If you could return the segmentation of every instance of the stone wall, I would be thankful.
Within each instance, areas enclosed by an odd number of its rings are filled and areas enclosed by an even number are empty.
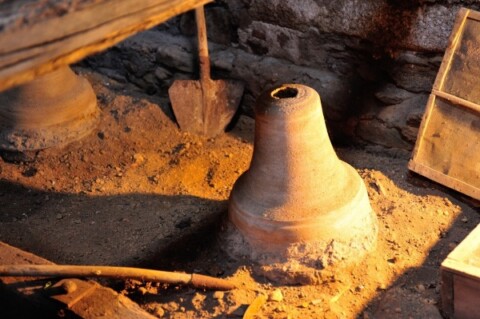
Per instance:
[[[330,134],[334,142],[355,143],[368,146],[377,145],[409,152],[413,147],[425,105],[443,55],[458,9],[463,6],[479,10],[480,6],[476,0],[303,0],[219,0],[206,8],[213,77],[242,79],[247,85],[242,110],[252,116],[252,105],[260,92],[276,84],[292,82],[310,85],[320,93]],[[195,22],[193,14],[185,14],[153,29],[131,38],[107,52],[87,59],[86,63],[111,76],[133,82],[150,94],[167,94],[167,90],[174,78],[196,78],[197,68],[195,42]]]

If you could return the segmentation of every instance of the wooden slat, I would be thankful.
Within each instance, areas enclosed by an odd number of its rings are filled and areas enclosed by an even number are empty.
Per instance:
[[[428,166],[424,165],[419,162],[423,159],[412,159],[408,164],[408,168],[413,171],[423,176],[425,176],[436,182],[476,199],[480,199],[480,189],[471,185],[460,180],[450,176],[442,173]]]
[[[91,54],[101,51],[123,40],[129,36],[152,27],[167,20],[172,17],[212,1],[210,0],[111,0],[102,2],[58,17],[54,17],[38,23],[0,33],[0,91],[28,81],[39,75],[50,71],[61,66],[76,62]]]
[[[442,269],[441,274],[441,292],[442,310],[445,315],[449,318],[453,317],[454,309],[454,287],[453,285],[454,275],[452,272],[446,271]]]
[[[449,101],[457,105],[465,107],[470,109],[473,111],[480,113],[480,105],[476,104],[472,102],[453,95],[441,91],[433,90],[432,93],[439,97],[440,97]]]
[[[479,21],[480,21],[480,12],[476,11],[470,11],[468,17],[468,18],[473,19]]]
[[[161,10],[169,10],[168,2],[155,0],[142,0],[138,1],[124,0],[110,1],[101,2],[93,7],[73,12],[69,14],[57,17],[52,17],[46,20],[36,23],[34,27],[27,25],[0,34],[0,43],[8,43],[9,45],[0,47],[0,54],[10,53],[14,53],[20,50],[47,43],[87,30],[97,28],[103,25],[121,18],[145,11],[156,7]]]
[[[413,150],[412,155],[412,161],[411,159],[408,165],[409,169],[413,170],[414,172],[413,166],[415,163],[417,157],[422,147],[423,138],[422,138],[425,131],[428,126],[429,121],[433,107],[435,103],[436,96],[434,94],[430,94],[427,102],[426,109],[423,115],[421,123],[418,131],[416,143]]]
[[[480,281],[480,268],[477,266],[466,263],[465,262],[453,259],[448,258],[442,262],[442,267],[443,269],[447,269],[451,272],[458,274],[459,274],[463,277],[467,277],[472,279],[475,280]]]
[[[450,68],[453,56],[455,52],[462,37],[462,32],[467,19],[471,13],[471,10],[462,8],[458,11],[456,21],[452,30],[448,45],[446,50],[444,56],[443,60],[436,77],[433,87],[434,90],[442,90],[444,82]]]

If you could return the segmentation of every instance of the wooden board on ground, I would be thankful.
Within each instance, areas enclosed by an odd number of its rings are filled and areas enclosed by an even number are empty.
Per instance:
[[[480,313],[480,224],[448,255],[441,265],[442,286],[441,290],[442,298],[442,307],[445,314],[449,317],[459,319],[470,319],[477,318]]]
[[[68,279],[58,280],[46,278],[30,277],[0,277],[0,292],[3,299],[6,294],[15,296],[8,300],[17,304],[23,305],[14,316],[31,318],[36,317],[43,318],[54,317],[57,312],[63,313],[67,312],[77,318],[92,319],[102,317],[114,319],[152,319],[156,318],[145,311],[138,305],[125,296],[118,294],[110,288],[106,288],[95,282],[76,279]],[[52,265],[52,262],[4,243],[0,241],[0,264],[4,265],[27,264],[35,264]],[[57,287],[67,281],[74,284],[75,289],[69,292],[62,291],[58,292]],[[52,286],[49,285],[54,281],[58,282]],[[9,314],[1,313],[10,318]]]
[[[89,55],[103,50],[123,40],[129,36],[152,27],[165,21],[172,17],[212,1],[212,0],[101,0],[59,1],[22,0],[0,3],[0,82],[0,91],[31,80],[36,76],[50,71],[61,66],[76,62]]]
[[[422,122],[412,158],[408,165],[410,169],[439,183],[463,193],[476,199],[480,199],[480,12],[464,9],[460,9],[439,71],[430,96]]]

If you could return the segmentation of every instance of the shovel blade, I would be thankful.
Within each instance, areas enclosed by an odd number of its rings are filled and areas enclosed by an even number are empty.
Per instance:
[[[186,131],[199,135],[203,135],[203,96],[200,81],[184,80],[176,80],[169,89],[168,92],[174,114],[180,129]]]
[[[213,137],[223,132],[232,119],[236,112],[242,96],[244,87],[242,82],[230,80],[210,80],[206,82],[187,80],[176,80],[168,90],[174,114],[181,129],[192,133],[209,137]]]

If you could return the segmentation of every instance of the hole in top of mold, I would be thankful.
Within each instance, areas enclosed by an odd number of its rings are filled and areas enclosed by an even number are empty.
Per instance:
[[[297,97],[298,93],[298,89],[290,87],[282,87],[273,91],[271,95],[273,96],[271,97],[278,99],[293,98]]]

